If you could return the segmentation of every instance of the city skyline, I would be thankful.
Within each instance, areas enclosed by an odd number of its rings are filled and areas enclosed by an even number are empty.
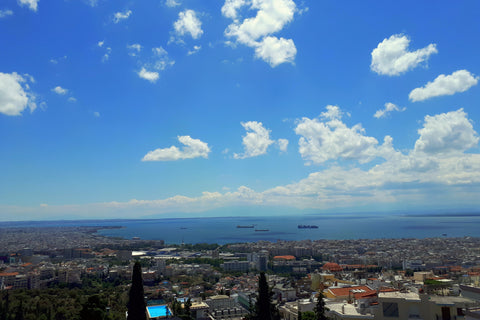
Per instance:
[[[443,211],[474,211],[480,206],[479,90],[479,22],[476,15],[480,8],[477,1],[422,3],[414,2],[365,4],[353,1],[229,0],[216,2],[168,0],[140,1],[75,0],[56,2],[36,0],[7,0],[0,5],[0,96],[0,221],[20,220],[219,216],[351,212]]]

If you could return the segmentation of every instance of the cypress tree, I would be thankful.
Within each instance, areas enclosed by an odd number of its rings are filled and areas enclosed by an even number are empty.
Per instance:
[[[266,273],[262,272],[260,274],[258,286],[258,295],[256,305],[256,319],[261,320],[270,320],[279,319],[279,316],[275,306],[272,302],[272,297],[273,293],[269,289],[265,274]]]
[[[315,319],[320,320],[326,320],[329,318],[325,315],[325,311],[328,311],[329,309],[325,307],[324,297],[321,291],[318,295],[317,299],[317,303],[314,309],[315,315]]]
[[[129,293],[129,300],[127,305],[128,311],[128,315],[127,320],[146,320],[146,306],[144,298],[144,290],[143,285],[142,272],[140,262],[136,261],[134,265],[132,275],[132,284]]]
[[[188,298],[184,303],[184,311],[185,317],[182,319],[186,319],[189,320],[193,319],[191,315],[191,309],[192,303],[190,298]]]

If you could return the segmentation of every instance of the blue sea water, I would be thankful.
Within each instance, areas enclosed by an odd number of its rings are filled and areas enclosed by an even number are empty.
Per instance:
[[[123,229],[107,229],[98,231],[101,235],[127,238],[138,237],[151,240],[164,240],[167,244],[192,243],[216,243],[220,244],[240,242],[252,242],[262,240],[275,241],[279,240],[354,239],[399,238],[412,238],[480,236],[480,214],[454,215],[365,215],[354,214],[338,216],[313,216],[242,217],[187,218],[177,219],[131,220],[121,222]],[[319,229],[299,229],[298,224],[305,225],[317,225]],[[255,228],[237,228],[237,225],[251,225]],[[255,229],[261,229],[269,231],[255,231]],[[119,225],[118,221],[110,225]]]
[[[166,244],[195,243],[216,243],[221,244],[241,242],[253,242],[261,240],[275,241],[279,240],[356,239],[401,238],[460,237],[470,236],[480,237],[480,213],[455,214],[369,214],[360,214],[282,216],[254,217],[219,217],[121,220],[44,221],[38,222],[0,222],[0,227],[42,227],[77,226],[121,226],[121,229],[103,229],[99,231],[100,235],[130,239],[136,237],[147,240],[164,240]],[[317,225],[319,229],[299,229],[297,225]],[[237,228],[237,225],[254,225],[254,228]],[[255,231],[255,229],[261,229],[269,231]]]

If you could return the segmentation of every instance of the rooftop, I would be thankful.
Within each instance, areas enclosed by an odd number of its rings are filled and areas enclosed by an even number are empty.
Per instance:
[[[348,316],[354,317],[356,319],[362,318],[367,319],[374,319],[373,315],[369,314],[365,314],[359,313],[357,309],[354,305],[346,303],[331,303],[333,304],[328,304],[327,306],[330,310],[330,312],[333,312],[347,316],[343,318],[348,318]]]
[[[394,292],[380,292],[379,294],[379,298],[392,298],[399,299],[412,300],[416,300],[420,301],[421,300],[419,294],[411,292],[400,292],[396,291]]]

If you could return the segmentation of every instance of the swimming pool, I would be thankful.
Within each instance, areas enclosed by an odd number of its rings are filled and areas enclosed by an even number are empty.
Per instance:
[[[153,319],[157,318],[166,317],[172,314],[170,310],[167,305],[158,305],[156,306],[148,306],[147,309],[148,314],[149,318]]]

